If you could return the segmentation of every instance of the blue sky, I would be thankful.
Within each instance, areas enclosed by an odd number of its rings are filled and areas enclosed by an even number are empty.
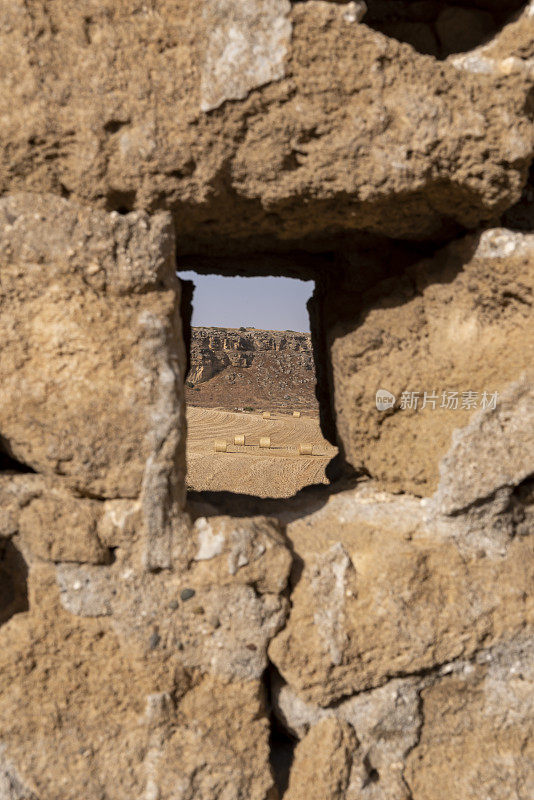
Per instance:
[[[306,304],[313,291],[313,281],[303,281],[286,278],[262,277],[250,278],[234,277],[230,278],[214,275],[200,275],[192,271],[178,272],[178,276],[194,282],[195,286],[193,301],[193,326],[238,327],[242,326],[276,330],[291,330],[309,332],[309,321]]]

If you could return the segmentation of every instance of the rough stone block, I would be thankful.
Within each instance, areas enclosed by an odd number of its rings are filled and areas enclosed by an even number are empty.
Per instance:
[[[66,485],[82,493],[102,498],[139,497],[144,484],[155,494],[165,477],[173,475],[176,497],[183,495],[183,460],[181,387],[184,363],[177,311],[178,282],[174,274],[173,234],[167,214],[151,217],[138,213],[126,217],[95,212],[52,196],[18,195],[0,200],[0,323],[2,335],[0,434],[13,457],[46,475],[61,476]]]
[[[102,503],[58,493],[48,493],[31,502],[20,514],[19,529],[22,544],[36,557],[53,561],[90,563],[97,564],[106,563],[109,559],[109,552],[99,539],[98,532],[98,525],[103,510]]]
[[[290,523],[287,532],[297,554],[304,562],[304,571],[292,591],[292,610],[284,630],[270,643],[269,655],[284,678],[305,700],[326,706],[346,695],[380,686],[391,677],[432,669],[447,662],[472,656],[484,645],[490,647],[532,628],[534,610],[529,588],[534,580],[532,480],[523,478],[530,470],[524,459],[525,432],[532,429],[531,411],[523,416],[533,389],[524,386],[511,390],[499,424],[499,413],[486,409],[458,435],[447,459],[443,486],[432,500],[390,496],[371,486],[333,496],[325,506],[304,520]],[[442,513],[445,498],[451,496],[449,487],[459,487],[476,507],[474,514]],[[511,456],[507,464],[494,463],[495,453],[480,446],[481,433],[494,425],[499,434],[485,439]],[[487,482],[498,476],[498,487],[505,490],[503,497],[488,496]]]
[[[85,7],[63,0],[30,9],[22,0],[2,4],[2,48],[0,56],[0,189],[3,195],[21,189],[67,195],[88,205],[115,210],[171,208],[181,246],[188,252],[258,250],[258,244],[317,237],[333,241],[339,232],[420,239],[491,221],[518,201],[533,152],[532,126],[525,100],[531,84],[531,18],[527,10],[520,21],[501,32],[491,51],[475,54],[467,69],[423,55],[366,25],[362,4],[311,2],[216,0],[161,0],[151,7],[107,0]]]
[[[508,385],[519,380],[534,364],[534,316],[532,312],[534,236],[496,228],[456,242],[396,278],[387,279],[365,293],[346,291],[343,308],[336,313],[346,318],[341,322],[332,322],[327,333],[332,362],[334,398],[339,442],[350,464],[364,469],[389,489],[428,496],[437,488],[440,461],[450,447],[453,430],[465,427],[473,414],[497,392],[500,397]],[[377,410],[376,392],[387,389],[395,398],[393,409]],[[525,440],[518,435],[513,446],[528,451],[529,434],[524,427]],[[517,424],[528,425],[520,409]],[[455,480],[449,469],[448,480]]]

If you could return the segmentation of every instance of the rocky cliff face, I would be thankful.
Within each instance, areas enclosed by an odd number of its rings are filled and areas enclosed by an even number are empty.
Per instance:
[[[0,798],[8,800],[278,800],[480,800],[529,800],[534,796],[533,571],[534,382],[532,193],[534,57],[534,4],[489,0],[437,3],[372,2],[344,2],[269,0],[155,0],[148,5],[131,0],[14,0],[0,5],[0,338]],[[191,311],[181,299],[176,267],[223,274],[280,275],[316,279],[311,324],[323,426],[359,479],[279,503],[232,496],[186,499],[184,395],[186,360],[182,323]],[[239,360],[250,351],[223,347],[216,350]],[[284,351],[252,351],[251,372],[255,361]]]
[[[276,359],[280,365],[288,368],[302,369],[313,372],[314,368],[311,335],[289,331],[268,331],[252,329],[227,329],[198,327],[192,329],[190,354],[191,364],[188,379],[191,383],[196,384],[209,380],[228,366],[239,367],[250,367],[263,354],[276,354]]]
[[[192,328],[190,359],[191,363],[186,386],[186,399],[190,405],[224,408],[228,410],[242,409],[252,409],[288,411],[297,409],[304,410],[317,414],[318,406],[315,393],[316,377],[311,335],[292,331],[271,331],[247,329]]]

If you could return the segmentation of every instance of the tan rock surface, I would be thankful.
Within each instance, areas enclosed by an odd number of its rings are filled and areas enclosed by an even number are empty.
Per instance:
[[[449,60],[457,67],[473,73],[502,75],[521,74],[529,83],[534,83],[534,48],[532,35],[534,15],[534,5],[531,0],[525,6],[523,11],[495,37],[490,37],[489,41],[469,53],[452,56]]]
[[[531,796],[534,772],[532,692],[532,640],[521,636],[491,649],[483,649],[470,661],[456,661],[432,672],[411,678],[390,680],[384,687],[354,695],[328,708],[321,708],[304,702],[287,684],[275,686],[276,712],[291,731],[302,740],[296,753],[325,722],[348,724],[355,733],[360,745],[350,753],[350,776],[343,795],[344,800],[443,800],[447,798],[480,797],[482,791],[493,797],[523,800]],[[298,784],[310,790],[314,779],[319,786],[322,772],[318,762],[321,745],[315,747],[315,762],[309,763]],[[342,746],[335,755],[344,755]]]
[[[20,194],[1,201],[0,249],[2,282],[0,317],[4,338],[0,423],[3,470],[0,479],[0,789],[10,800],[108,796],[119,797],[212,799],[216,791],[261,800],[275,800],[269,760],[267,711],[261,677],[267,666],[267,643],[284,624],[288,605],[285,592],[292,559],[278,525],[265,519],[197,521],[194,531],[180,508],[184,496],[182,386],[185,362],[177,312],[179,293],[175,274],[173,235],[167,215],[121,215],[96,212],[60,198]],[[209,544],[223,539],[220,555]]]
[[[419,678],[391,679],[385,686],[372,690],[358,693],[326,708],[307,703],[287,684],[276,682],[273,687],[273,700],[276,715],[293,735],[306,742],[310,733],[316,731],[320,722],[333,720],[349,726],[356,736],[357,744],[344,760],[349,772],[343,800],[409,800],[409,788],[404,776],[405,760],[419,741],[423,720],[421,713],[420,692],[424,682]],[[310,789],[310,785],[314,779],[320,787],[320,769],[312,763],[298,782],[291,773],[292,784]],[[320,744],[316,749],[315,759],[321,750]]]
[[[173,653],[187,667],[202,667],[225,678],[258,679],[267,665],[266,649],[269,641],[284,624],[288,604],[275,594],[257,595],[252,588],[237,582],[233,585],[219,586],[215,583],[208,585],[196,581],[194,575],[166,576],[146,574],[140,577],[127,567],[110,568],[81,565],[63,564],[56,566],[62,606],[75,615],[86,617],[109,617],[112,625],[131,647],[141,654],[160,647]],[[183,590],[192,592],[191,601],[181,600]],[[117,584],[123,585],[119,594]]]
[[[143,656],[153,651],[161,652],[190,668],[202,668],[225,679],[252,680],[260,678],[267,665],[266,649],[269,641],[284,624],[287,613],[287,602],[282,595],[287,585],[292,558],[276,523],[261,517],[241,520],[224,517],[198,518],[190,533],[190,569],[149,573],[139,569],[135,554],[119,549],[114,563],[109,566],[61,563],[56,566],[56,576],[60,591],[60,602],[66,610],[80,617],[109,617],[110,623],[129,648]]]
[[[352,465],[364,468],[388,488],[427,496],[437,488],[439,463],[449,448],[453,429],[465,427],[475,410],[466,393],[475,392],[476,409],[481,407],[484,392],[490,397],[496,392],[502,394],[507,385],[520,379],[534,362],[534,315],[531,308],[534,289],[534,236],[497,229],[456,242],[438,253],[434,259],[422,262],[397,279],[386,280],[365,294],[346,297],[347,308],[354,301],[353,322],[336,324],[329,330],[338,436]],[[382,388],[397,397],[393,410],[377,411],[375,395]],[[403,392],[416,393],[417,408],[400,408]],[[456,392],[457,409],[451,407],[450,392]],[[423,407],[425,391],[433,399]],[[517,447],[529,448],[517,436]],[[455,480],[449,470],[448,480]]]
[[[263,688],[258,681],[227,684],[212,678],[205,678],[201,684],[187,693],[173,715],[166,719],[162,727],[154,731],[148,756],[151,776],[147,785],[154,797],[179,797],[185,800],[210,800],[217,795],[254,800],[276,800],[277,796],[269,764],[269,725]]]
[[[510,0],[407,3],[397,0],[339,3],[318,1],[136,0],[14,0],[0,3],[0,800],[279,800],[288,778],[271,772],[278,746],[290,771],[286,800],[530,800],[534,795],[532,627],[534,496],[532,380],[534,239],[529,229],[534,138],[532,112],[534,4]],[[331,438],[336,411],[339,442],[350,463],[372,477],[355,485],[341,462],[338,485],[302,492],[292,500],[195,494],[186,508],[184,386],[190,307],[174,271],[197,267],[203,272],[281,274],[319,281],[312,328],[325,430]],[[375,410],[376,390],[500,392],[495,410]],[[311,479],[325,480],[324,465],[273,454],[269,468],[286,496]],[[273,415],[253,429],[283,436],[289,452],[313,428],[325,460],[332,455],[312,418],[280,422]],[[239,452],[246,490],[268,494],[259,458],[253,470]],[[192,451],[214,437],[204,416],[205,431],[191,436]],[[211,420],[233,434],[236,415]],[[196,477],[213,480],[204,460]]]
[[[92,3],[82,9],[66,1],[25,4],[19,0],[2,8],[2,152],[0,186],[3,193],[20,189],[61,193],[107,209],[172,209],[184,252],[199,251],[210,241],[220,249],[258,249],[258,242],[334,235],[339,230],[374,232],[396,237],[429,237],[457,223],[471,227],[494,218],[518,201],[534,151],[532,128],[524,105],[530,77],[521,68],[508,75],[466,71],[424,55],[360,22],[360,3],[351,11],[341,3],[295,2],[288,17],[286,0],[242,4],[221,0],[206,4],[204,12],[192,0],[159,0],[147,8],[128,0]],[[522,61],[530,46],[532,17],[526,12],[525,20],[508,36],[506,55]],[[235,50],[223,50],[224,36]]]
[[[20,514],[21,510],[35,498],[39,497],[44,492],[45,482],[41,476],[29,473],[22,474],[11,471],[2,471],[0,475],[0,536],[7,538],[17,533]]]
[[[317,723],[297,746],[288,789],[284,796],[284,800],[344,800],[349,782],[353,757],[358,745],[354,732],[349,724],[330,718]]]
[[[292,592],[292,608],[288,624],[270,645],[269,655],[285,680],[306,700],[325,706],[348,694],[382,685],[390,678],[430,669],[458,658],[468,658],[481,648],[519,635],[534,622],[530,591],[534,577],[531,477],[534,464],[530,463],[534,450],[522,452],[526,432],[532,430],[532,385],[511,389],[504,407],[479,413],[472,424],[457,433],[444,469],[444,483],[433,502],[379,493],[372,485],[333,496],[320,511],[288,525],[287,534],[305,567]],[[451,484],[471,493],[468,502],[476,507],[475,513],[464,517],[443,515],[444,497],[450,497]],[[503,497],[488,496],[487,480],[507,467],[495,457],[500,448],[511,456],[505,478],[491,489],[505,488]],[[479,445],[489,426],[496,426],[499,435],[490,437],[495,449],[487,452]],[[476,471],[482,474],[477,483],[472,479]]]
[[[276,797],[269,762],[267,707],[261,677],[267,664],[266,645],[284,623],[288,605],[283,597],[292,560],[276,523],[263,518],[198,520],[191,534],[193,562],[191,571],[145,571],[133,534],[128,528],[132,503],[122,500],[102,502],[70,497],[63,489],[50,489],[40,475],[1,476],[0,495],[9,514],[0,541],[0,786],[6,797],[69,800],[75,794],[90,798],[105,792],[117,798],[178,796],[186,800],[212,800],[215,792],[238,792],[237,796],[271,800]],[[113,564],[67,563],[71,560],[89,561],[87,522],[115,551]],[[15,555],[22,568],[17,573],[12,562]],[[55,566],[42,559],[62,559]],[[59,523],[61,535],[53,535]]]
[[[497,408],[475,415],[469,425],[455,431],[450,449],[440,464],[440,479],[437,501],[442,512],[451,515],[468,508],[484,498],[489,498],[520,484],[534,474],[534,386],[525,379],[511,387],[503,394]]]
[[[261,517],[239,520],[228,517],[200,517],[194,522],[192,534],[197,547],[193,557],[194,563],[192,570],[196,580],[201,580],[203,575],[212,583],[222,585],[236,580],[255,587],[258,592],[278,594],[284,590],[287,584],[292,563],[292,559],[285,540],[276,521]]]
[[[65,485],[80,493],[99,498],[138,498],[150,552],[146,562],[155,567],[169,566],[170,534],[184,501],[183,475],[185,466],[182,386],[185,364],[178,312],[179,286],[175,274],[173,233],[168,214],[122,216],[95,212],[57,197],[19,194],[0,202],[0,260],[2,279],[0,294],[0,324],[2,332],[0,427],[4,449],[18,460],[49,477],[62,476]]]
[[[0,629],[0,725],[2,745],[0,752],[0,788],[7,784],[17,800],[36,797],[69,800],[74,796],[97,797],[103,793],[117,798],[178,796],[186,800],[212,800],[215,791],[237,791],[243,796],[264,800],[274,798],[268,759],[268,730],[262,688],[258,681],[231,682],[186,671],[168,650],[153,648],[140,657],[112,632],[106,618],[94,619],[75,617],[62,609],[51,567],[36,567],[32,572],[30,614],[18,614]]]
[[[30,614],[16,615],[0,629],[2,644],[0,648],[0,727],[5,759],[16,766],[19,782],[39,797],[71,798],[73,793],[88,797],[97,796],[103,785],[113,786],[117,797],[133,796],[144,781],[143,753],[146,737],[139,719],[143,712],[146,696],[163,679],[148,665],[136,664],[118,645],[116,637],[97,620],[78,620],[60,608],[52,567],[34,569],[31,583]],[[171,690],[175,681],[169,675],[161,687]]]
[[[531,535],[511,541],[505,556],[482,556],[474,551],[466,557],[433,521],[427,525],[416,503],[411,510],[392,498],[385,502],[349,494],[339,495],[304,523],[291,523],[287,533],[306,566],[292,593],[292,611],[287,625],[270,645],[269,655],[286,681],[306,700],[325,706],[346,695],[379,686],[393,676],[410,674],[473,654],[484,643],[491,643],[517,634],[532,621],[533,610],[527,595],[534,579]],[[368,503],[374,503],[373,512],[368,514]]]
[[[467,797],[487,796],[501,800],[528,800],[534,790],[534,739],[533,675],[534,654],[531,640],[518,639],[492,651],[483,651],[473,664],[465,664],[433,683],[421,693],[424,722],[419,743],[409,756],[406,774],[414,800],[463,800]]]
[[[0,201],[0,256],[2,275],[0,314],[2,338],[0,429],[12,455],[40,472],[64,476],[65,483],[77,490],[103,497],[137,497],[144,481],[150,480],[150,462],[157,440],[169,473],[181,448],[176,433],[182,415],[177,388],[183,366],[177,330],[176,285],[173,268],[173,239],[166,215],[122,217],[89,211],[58,198],[21,195]]]
[[[51,561],[76,562],[99,564],[104,563],[109,559],[109,553],[98,537],[98,524],[103,510],[101,502],[81,499],[58,493],[50,493],[35,499],[28,506],[22,510],[18,525],[23,548],[28,548],[36,557]]]
[[[208,111],[218,107],[229,99],[245,99],[251,90],[284,77],[286,69],[286,56],[290,45],[291,29],[289,14],[291,7],[289,0],[269,0],[261,2],[236,3],[232,0],[220,0],[203,5],[203,22],[208,33],[205,58],[201,74],[201,111]]]

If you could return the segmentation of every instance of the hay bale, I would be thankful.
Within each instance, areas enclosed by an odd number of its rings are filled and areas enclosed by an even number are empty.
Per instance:
[[[214,448],[215,452],[227,452],[227,442],[224,440],[215,440],[214,444]]]
[[[293,417],[298,418],[302,417],[301,416],[301,412],[299,411],[293,411]]]
[[[302,455],[312,455],[313,453],[313,445],[311,444],[305,443],[301,443],[299,446],[299,454]]]
[[[270,437],[260,437],[259,444],[260,448],[270,448],[271,446],[271,441]]]
[[[245,444],[245,435],[237,435],[235,436],[234,437],[234,445],[239,446],[244,446]]]
[[[262,415],[263,419],[270,419],[271,417],[271,413],[268,411],[265,412],[264,411]]]

